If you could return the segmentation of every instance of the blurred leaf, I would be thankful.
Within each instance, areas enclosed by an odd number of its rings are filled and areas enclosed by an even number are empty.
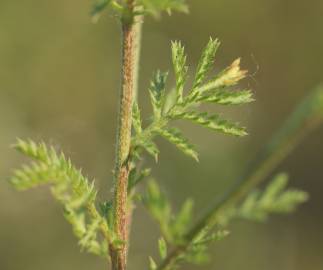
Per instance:
[[[261,221],[266,220],[269,214],[276,213],[288,213],[296,209],[297,206],[303,203],[308,200],[308,195],[306,192],[294,189],[286,189],[288,181],[288,176],[285,174],[281,174],[276,176],[273,181],[269,184],[263,193],[257,192],[253,192],[247,197],[242,205],[238,211],[238,215],[244,218]]]
[[[181,238],[183,234],[190,226],[192,222],[192,212],[194,203],[192,199],[187,199],[184,203],[181,209],[174,220],[173,224],[172,225],[172,229],[174,236],[174,238],[179,239]]]
[[[139,134],[142,132],[142,123],[140,111],[139,107],[137,102],[135,101],[133,105],[133,109],[132,113],[133,121],[132,121],[134,129],[138,135]]]
[[[157,269],[157,265],[152,257],[149,257],[149,270],[156,270]]]
[[[139,171],[138,173],[136,169],[131,170],[131,171],[129,175],[128,182],[128,190],[129,192],[145,178],[150,175],[151,171],[151,169],[144,169]]]
[[[167,255],[167,246],[166,242],[164,238],[160,238],[158,242],[159,252],[161,259],[165,259]]]
[[[172,10],[176,11],[188,13],[188,8],[185,2],[187,1],[183,0],[139,0],[139,3],[143,5],[145,11],[155,16],[155,17],[159,17],[160,13],[160,12],[167,11],[170,15]]]
[[[168,73],[162,73],[161,71],[157,71],[152,81],[149,90],[155,119],[159,119],[160,118],[165,100],[165,90]]]
[[[95,0],[95,2],[92,9],[91,14],[93,22],[97,22],[101,14],[105,9],[107,7],[108,7],[112,0]]]

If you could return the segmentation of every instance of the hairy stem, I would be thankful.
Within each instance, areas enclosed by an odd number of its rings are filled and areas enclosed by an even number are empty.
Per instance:
[[[135,100],[138,98],[139,78],[140,57],[141,53],[141,47],[142,29],[144,18],[142,14],[141,16],[137,16],[134,25],[134,58],[133,85],[133,100]],[[131,230],[132,218],[134,207],[131,201],[131,199],[129,202],[127,216],[127,239],[129,239],[130,234]],[[137,8],[138,9],[141,7]]]
[[[134,100],[136,100],[138,96],[139,80],[139,73],[141,50],[142,29],[144,20],[144,16],[142,15],[136,17],[136,22],[134,25],[135,36],[134,43],[134,77],[133,90]]]
[[[116,247],[115,245],[110,246],[112,269],[115,270],[122,270],[126,269],[127,246],[128,234],[127,200],[127,193],[129,169],[129,155],[131,139],[132,113],[132,108],[134,93],[135,70],[136,54],[135,50],[136,46],[136,30],[133,16],[134,10],[134,0],[128,0],[127,5],[128,10],[127,11],[122,19],[122,61],[121,86],[117,133],[115,170],[114,213],[114,230],[118,239],[122,243]]]
[[[207,227],[211,227],[216,224],[219,216],[228,207],[236,204],[248,194],[253,188],[266,179],[266,178],[292,151],[302,140],[308,134],[313,130],[321,125],[323,121],[323,86],[321,86],[306,99],[300,105],[292,114],[288,119],[285,124],[277,133],[270,142],[259,154],[244,175],[233,186],[207,213],[186,235],[186,241],[183,245],[175,247],[161,263],[156,270],[167,270],[174,264],[181,255],[185,253],[194,239],[198,236],[201,231]]]

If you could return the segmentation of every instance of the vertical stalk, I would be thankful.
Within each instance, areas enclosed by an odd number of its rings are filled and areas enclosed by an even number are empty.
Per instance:
[[[133,91],[134,99],[135,101],[138,97],[139,79],[140,55],[141,57],[142,30],[144,18],[144,16],[142,15],[136,17],[136,20],[134,26],[135,35],[134,44],[134,78]],[[139,8],[138,6],[137,11],[141,11],[141,10],[140,6]]]
[[[136,18],[134,25],[134,57],[134,64],[133,79],[134,77],[133,84],[133,100],[136,101],[138,97],[139,79],[140,59],[141,51],[141,47],[142,29],[144,16],[139,14]],[[129,239],[131,228],[134,206],[130,200],[128,205],[127,222],[127,238]],[[141,7],[137,7],[137,8],[136,12],[141,11]]]
[[[132,107],[134,95],[135,72],[136,52],[135,53],[136,41],[136,32],[134,20],[134,0],[128,0],[127,5],[127,9],[122,20],[122,60],[121,85],[119,109],[117,133],[116,148],[114,199],[114,231],[119,240],[123,242],[120,246],[116,247],[114,246],[110,247],[112,268],[114,270],[122,270],[126,269],[127,241],[128,222],[127,213],[127,189],[128,185],[129,165],[128,163],[131,138],[132,114]]]

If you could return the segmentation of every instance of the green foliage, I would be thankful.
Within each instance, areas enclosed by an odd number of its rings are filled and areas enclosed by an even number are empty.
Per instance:
[[[134,167],[130,172],[128,180],[128,192],[129,192],[138,184],[144,179],[151,174],[151,169],[147,168],[146,169],[138,170]]]
[[[207,251],[210,244],[214,243],[223,239],[229,235],[229,231],[219,229],[214,231],[210,233],[208,229],[205,229],[188,245],[187,250],[178,260],[174,262],[174,266],[182,261],[185,261],[196,264],[200,264],[205,262],[209,260],[209,256]]]
[[[161,259],[165,259],[167,255],[167,244],[164,238],[160,238],[158,242],[159,252],[159,256],[160,254]]]
[[[143,199],[144,204],[152,216],[159,224],[163,237],[160,238],[158,242],[158,248],[161,261],[167,257],[168,251],[168,245],[185,246],[185,252],[170,265],[168,269],[174,269],[177,264],[184,261],[195,263],[200,263],[206,261],[208,257],[207,254],[207,248],[209,244],[220,240],[228,235],[228,231],[219,229],[206,228],[200,233],[189,244],[186,239],[186,235],[192,223],[192,217],[193,201],[189,199],[185,201],[178,213],[175,215],[172,210],[169,202],[164,194],[160,189],[155,181],[151,180],[148,184],[148,187]],[[152,257],[150,257],[150,269],[157,269],[156,263]]]
[[[288,175],[283,173],[276,176],[267,186],[263,191],[255,190],[250,192],[240,204],[232,205],[224,210],[217,218],[217,223],[226,226],[234,219],[239,218],[261,222],[266,221],[271,214],[286,214],[294,211],[301,204],[308,200],[308,194],[302,190],[287,188],[288,180]]]
[[[220,42],[211,38],[202,52],[191,86],[188,82],[189,70],[184,46],[179,41],[171,42],[172,62],[175,80],[175,88],[167,89],[168,72],[157,71],[150,84],[149,91],[153,113],[147,126],[143,120],[137,101],[133,102],[132,123],[134,134],[131,141],[131,148],[126,160],[125,169],[129,172],[127,189],[128,193],[127,204],[131,209],[135,198],[139,198],[159,225],[162,236],[158,242],[158,249],[161,262],[158,266],[153,258],[149,257],[149,270],[176,269],[180,262],[201,263],[208,259],[207,249],[210,244],[226,237],[229,232],[224,229],[235,217],[258,221],[264,221],[272,214],[290,213],[309,198],[307,193],[300,190],[287,188],[288,179],[285,174],[278,175],[263,191],[252,191],[270,172],[288,151],[296,140],[292,135],[296,133],[302,135],[305,129],[323,121],[323,88],[319,87],[294,113],[263,154],[260,169],[255,169],[255,174],[240,184],[195,226],[192,225],[192,217],[193,201],[187,199],[175,215],[170,203],[155,181],[150,181],[143,196],[136,194],[136,186],[149,176],[151,171],[147,168],[141,169],[142,155],[144,150],[158,160],[159,150],[154,140],[157,135],[167,140],[188,156],[198,161],[198,154],[192,145],[181,131],[171,125],[178,120],[184,120],[220,133],[241,137],[247,135],[245,128],[219,114],[202,111],[200,105],[209,104],[224,106],[242,105],[254,101],[252,91],[247,89],[240,90],[236,85],[247,76],[247,71],[240,69],[240,59],[236,59],[230,66],[212,76],[212,69]],[[93,181],[89,181],[62,153],[58,153],[52,148],[46,147],[44,143],[37,144],[31,141],[18,140],[15,148],[25,155],[33,159],[32,163],[14,172],[11,182],[16,189],[25,190],[44,185],[49,185],[55,199],[62,204],[66,220],[70,223],[82,249],[88,252],[107,257],[108,249],[116,252],[127,246],[125,241],[117,239],[114,226],[115,220],[116,206],[110,201],[99,204],[99,211],[96,206],[96,192]],[[117,14],[123,24],[128,26],[134,22],[137,16],[148,14],[159,17],[162,11],[170,14],[173,11],[188,12],[186,0],[138,0],[132,3],[126,0],[96,0],[91,13],[95,22],[108,6]]]
[[[153,218],[159,223],[163,236],[169,243],[174,244],[178,244],[183,243],[184,239],[184,235],[188,228],[191,222],[193,204],[192,200],[187,200],[183,205],[176,216],[172,211],[171,206],[165,195],[161,192],[156,182],[152,180],[148,184],[147,190],[143,198],[143,202],[146,207],[149,211]]]
[[[193,158],[198,161],[198,155],[196,151],[194,149],[193,145],[190,144],[187,139],[183,137],[183,136],[179,130],[175,128],[164,128],[164,129],[157,130],[159,134],[170,142],[174,144],[177,148],[187,155]]]
[[[267,219],[269,214],[273,214],[288,213],[294,211],[297,207],[299,205],[307,201],[308,197],[307,193],[303,191],[295,189],[286,189],[288,182],[288,176],[285,174],[281,174],[276,176],[272,182],[266,188],[263,193],[255,191],[248,196],[240,207],[238,214],[241,217],[248,219],[259,221],[264,221]]]
[[[176,11],[181,12],[188,13],[188,7],[185,0],[139,0],[135,1],[135,10],[134,14],[129,14],[128,5],[126,0],[95,0],[91,11],[91,15],[94,22],[98,21],[99,18],[104,10],[109,7],[118,15],[122,18],[130,16],[142,15],[147,14],[154,16],[156,18],[160,17],[161,12],[166,12],[170,15],[172,11]]]
[[[294,211],[297,207],[308,199],[308,194],[303,191],[295,189],[287,189],[288,178],[286,174],[280,174],[274,178],[272,182],[267,186],[263,192],[257,191],[251,192],[241,203],[234,205],[228,205],[219,215],[215,226],[210,226],[207,222],[192,239],[189,239],[188,230],[191,218],[191,206],[185,206],[182,209],[182,213],[186,213],[185,207],[189,211],[183,216],[189,216],[189,218],[185,218],[184,226],[180,227],[178,231],[182,232],[181,237],[179,242],[169,242],[176,245],[181,251],[180,256],[176,256],[167,264],[167,268],[162,267],[157,269],[175,269],[180,263],[185,262],[199,264],[208,260],[208,256],[207,252],[209,245],[226,237],[230,233],[222,228],[226,226],[235,219],[240,218],[256,221],[265,221],[270,214],[285,214]],[[164,197],[154,183],[154,196],[149,195],[147,198],[156,198],[152,200],[148,200],[152,216],[161,223],[161,229],[170,225],[162,225],[163,220],[168,220],[161,210],[164,207],[158,207],[161,205],[167,205],[167,216],[170,212],[170,206]],[[163,244],[159,242],[159,249],[162,249]],[[180,219],[180,214],[173,220]],[[164,252],[160,252],[164,257]],[[151,194],[150,190],[147,194]],[[155,213],[161,213],[159,215]]]
[[[151,257],[149,257],[149,270],[156,270],[157,269],[157,265],[153,258]]]
[[[136,133],[139,134],[142,132],[142,121],[139,107],[137,102],[135,102],[134,101],[132,114],[133,120],[132,124],[134,128]]]
[[[193,89],[198,88],[203,82],[206,77],[208,72],[211,70],[214,63],[215,56],[218,49],[220,45],[220,43],[217,39],[215,40],[214,41],[211,37],[207,45],[203,51],[202,55],[199,62],[196,73],[193,85]]]
[[[172,59],[174,70],[176,81],[176,98],[177,102],[182,102],[184,86],[185,83],[187,78],[188,67],[186,66],[186,62],[187,56],[186,58],[184,47],[179,41],[174,41],[176,42],[172,42]]]
[[[202,102],[206,102],[213,103],[221,105],[238,105],[248,103],[253,101],[252,95],[253,95],[251,91],[249,90],[233,91],[229,91],[221,89],[218,90],[211,93],[206,93],[198,98],[198,101]]]
[[[103,11],[111,2],[111,0],[97,0],[94,4],[91,11],[91,15],[94,21],[97,21],[100,15]]]
[[[72,225],[74,233],[79,240],[81,248],[91,253],[106,257],[108,253],[107,250],[107,241],[101,238],[112,239],[113,237],[106,219],[101,216],[95,207],[96,193],[93,182],[91,182],[78,170],[73,166],[70,160],[65,158],[64,153],[57,154],[53,148],[47,148],[44,143],[37,144],[31,141],[25,141],[19,140],[15,146],[18,151],[34,160],[30,165],[23,166],[20,170],[16,170],[10,181],[17,190],[25,190],[44,185],[50,185],[53,196],[57,200],[63,205],[64,215],[68,222]]]
[[[236,105],[245,104],[253,101],[251,90],[239,90],[231,87],[235,85],[246,76],[246,71],[240,69],[240,59],[236,60],[227,68],[207,81],[207,76],[210,71],[213,64],[216,52],[219,46],[219,41],[210,39],[201,56],[197,69],[193,85],[184,92],[187,79],[188,68],[186,63],[187,59],[183,45],[179,42],[172,42],[172,59],[176,83],[175,91],[166,91],[166,85],[167,73],[162,73],[159,71],[156,73],[149,89],[153,111],[153,116],[150,124],[146,128],[142,128],[141,122],[139,120],[137,104],[135,104],[133,121],[136,134],[133,139],[133,148],[137,150],[141,148],[145,150],[157,159],[159,151],[153,140],[156,135],[160,135],[173,144],[185,154],[198,161],[198,154],[192,145],[178,129],[169,126],[169,122],[177,120],[187,120],[191,122],[221,133],[237,136],[244,136],[247,134],[244,128],[233,122],[223,118],[218,114],[211,114],[198,111],[199,104],[208,103],[214,103],[220,105]]]
[[[168,73],[162,73],[161,71],[157,71],[152,81],[149,89],[152,107],[153,107],[154,117],[156,119],[160,119],[162,113],[162,109],[164,105],[165,101],[166,80],[167,80]]]
[[[187,86],[187,76],[188,72],[187,59],[183,45],[179,42],[172,42],[172,60],[176,84],[174,90],[167,91],[166,85],[167,73],[157,72],[152,81],[149,88],[153,114],[147,127],[143,127],[137,102],[134,104],[133,123],[135,134],[132,140],[133,155],[140,160],[141,150],[145,150],[157,160],[159,150],[153,139],[158,135],[164,138],[193,159],[198,160],[198,154],[192,145],[179,129],[169,126],[171,122],[178,120],[185,120],[221,133],[237,136],[243,136],[247,134],[244,128],[233,122],[222,118],[219,114],[211,114],[199,111],[199,106],[204,103],[211,103],[221,105],[236,105],[245,104],[253,101],[251,90],[239,90],[233,87],[246,76],[246,71],[240,70],[240,59],[236,60],[226,69],[208,79],[208,74],[211,70],[219,44],[218,40],[210,39],[201,56],[196,72],[192,86]],[[220,229],[206,228],[191,241],[187,241],[186,234],[189,230],[192,222],[191,216],[193,203],[190,199],[186,201],[177,215],[174,215],[169,202],[159,188],[156,182],[151,181],[143,198],[144,204],[152,216],[159,224],[164,240],[159,241],[159,251],[162,261],[166,255],[168,244],[176,247],[185,246],[185,251],[171,265],[175,265],[181,261],[200,262],[207,260],[206,248],[209,243],[223,238],[227,233]],[[157,269],[155,261],[150,257],[150,269]]]
[[[166,11],[170,15],[172,11],[177,11],[186,13],[188,12],[188,8],[185,2],[187,1],[183,0],[139,0],[138,3],[142,5],[144,9],[144,11],[151,14],[156,17],[159,17],[160,13],[161,12]]]
[[[221,119],[219,115],[213,115],[211,116],[204,112],[202,113],[196,112],[192,111],[194,112],[185,112],[181,114],[179,114],[175,116],[174,117],[181,119],[188,120],[192,122],[203,126],[212,130],[218,131],[224,133],[237,136],[243,136],[247,135],[245,128],[242,128],[238,126],[238,124],[233,123],[229,121],[222,119]]]

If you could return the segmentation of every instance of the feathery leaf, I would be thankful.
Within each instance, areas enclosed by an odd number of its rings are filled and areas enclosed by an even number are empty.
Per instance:
[[[176,80],[176,87],[177,99],[180,103],[182,101],[184,86],[186,80],[188,68],[186,65],[186,58],[187,58],[185,54],[184,47],[179,41],[175,41],[173,42],[172,43],[172,59]]]
[[[151,83],[149,90],[153,109],[155,118],[158,119],[161,117],[163,107],[165,100],[165,89],[168,73],[162,73],[162,72],[158,70],[154,76],[154,78]]]
[[[178,129],[174,128],[164,128],[164,129],[157,130],[159,134],[173,144],[180,150],[187,155],[193,158],[197,161],[198,161],[198,155],[193,146],[188,141],[181,133]]]
[[[303,191],[295,189],[286,189],[288,181],[288,176],[285,174],[280,174],[274,178],[274,179],[267,187],[263,193],[258,192],[256,191],[251,193],[245,200],[238,211],[238,215],[244,218],[261,221],[266,220],[269,214],[276,213],[287,213],[295,210],[297,206],[305,202],[308,198],[308,194]]]
[[[190,112],[184,112],[184,113],[173,116],[174,118],[188,120],[201,125],[210,129],[227,134],[228,134],[236,136],[243,136],[247,135],[245,128],[240,127],[236,124],[223,119],[221,119],[219,115],[214,115],[210,116],[206,113]]]
[[[201,96],[197,97],[196,101],[199,102],[205,102],[214,103],[222,105],[239,105],[249,103],[254,101],[252,92],[249,90],[230,91],[222,89],[219,89],[214,91],[210,91]]]
[[[220,45],[220,43],[217,39],[213,40],[211,37],[210,39],[202,54],[201,58],[198,65],[193,85],[193,89],[194,89],[200,86],[207,75],[207,74],[211,69],[214,62],[215,55]]]
[[[185,233],[188,229],[191,224],[192,209],[193,203],[190,199],[185,202],[181,208],[178,214],[172,213],[171,205],[165,195],[160,189],[156,181],[148,181],[148,186],[144,196],[143,197],[143,202],[149,212],[152,216],[158,223],[163,236],[169,243],[174,244],[182,244],[185,240]]]
[[[57,154],[53,148],[47,148],[44,143],[37,144],[31,141],[18,140],[15,146],[16,149],[34,160],[30,166],[23,166],[22,169],[15,171],[13,177],[9,180],[17,190],[24,190],[47,184],[51,185],[51,189],[53,196],[64,206],[64,215],[68,222],[72,225],[74,233],[79,239],[79,243],[84,250],[98,255],[107,256],[107,248],[105,240],[101,241],[98,237],[99,232],[108,238],[113,236],[105,219],[101,217],[95,207],[96,191],[93,184],[87,178],[82,175],[80,171],[73,166],[70,160],[66,159],[63,154]]]

